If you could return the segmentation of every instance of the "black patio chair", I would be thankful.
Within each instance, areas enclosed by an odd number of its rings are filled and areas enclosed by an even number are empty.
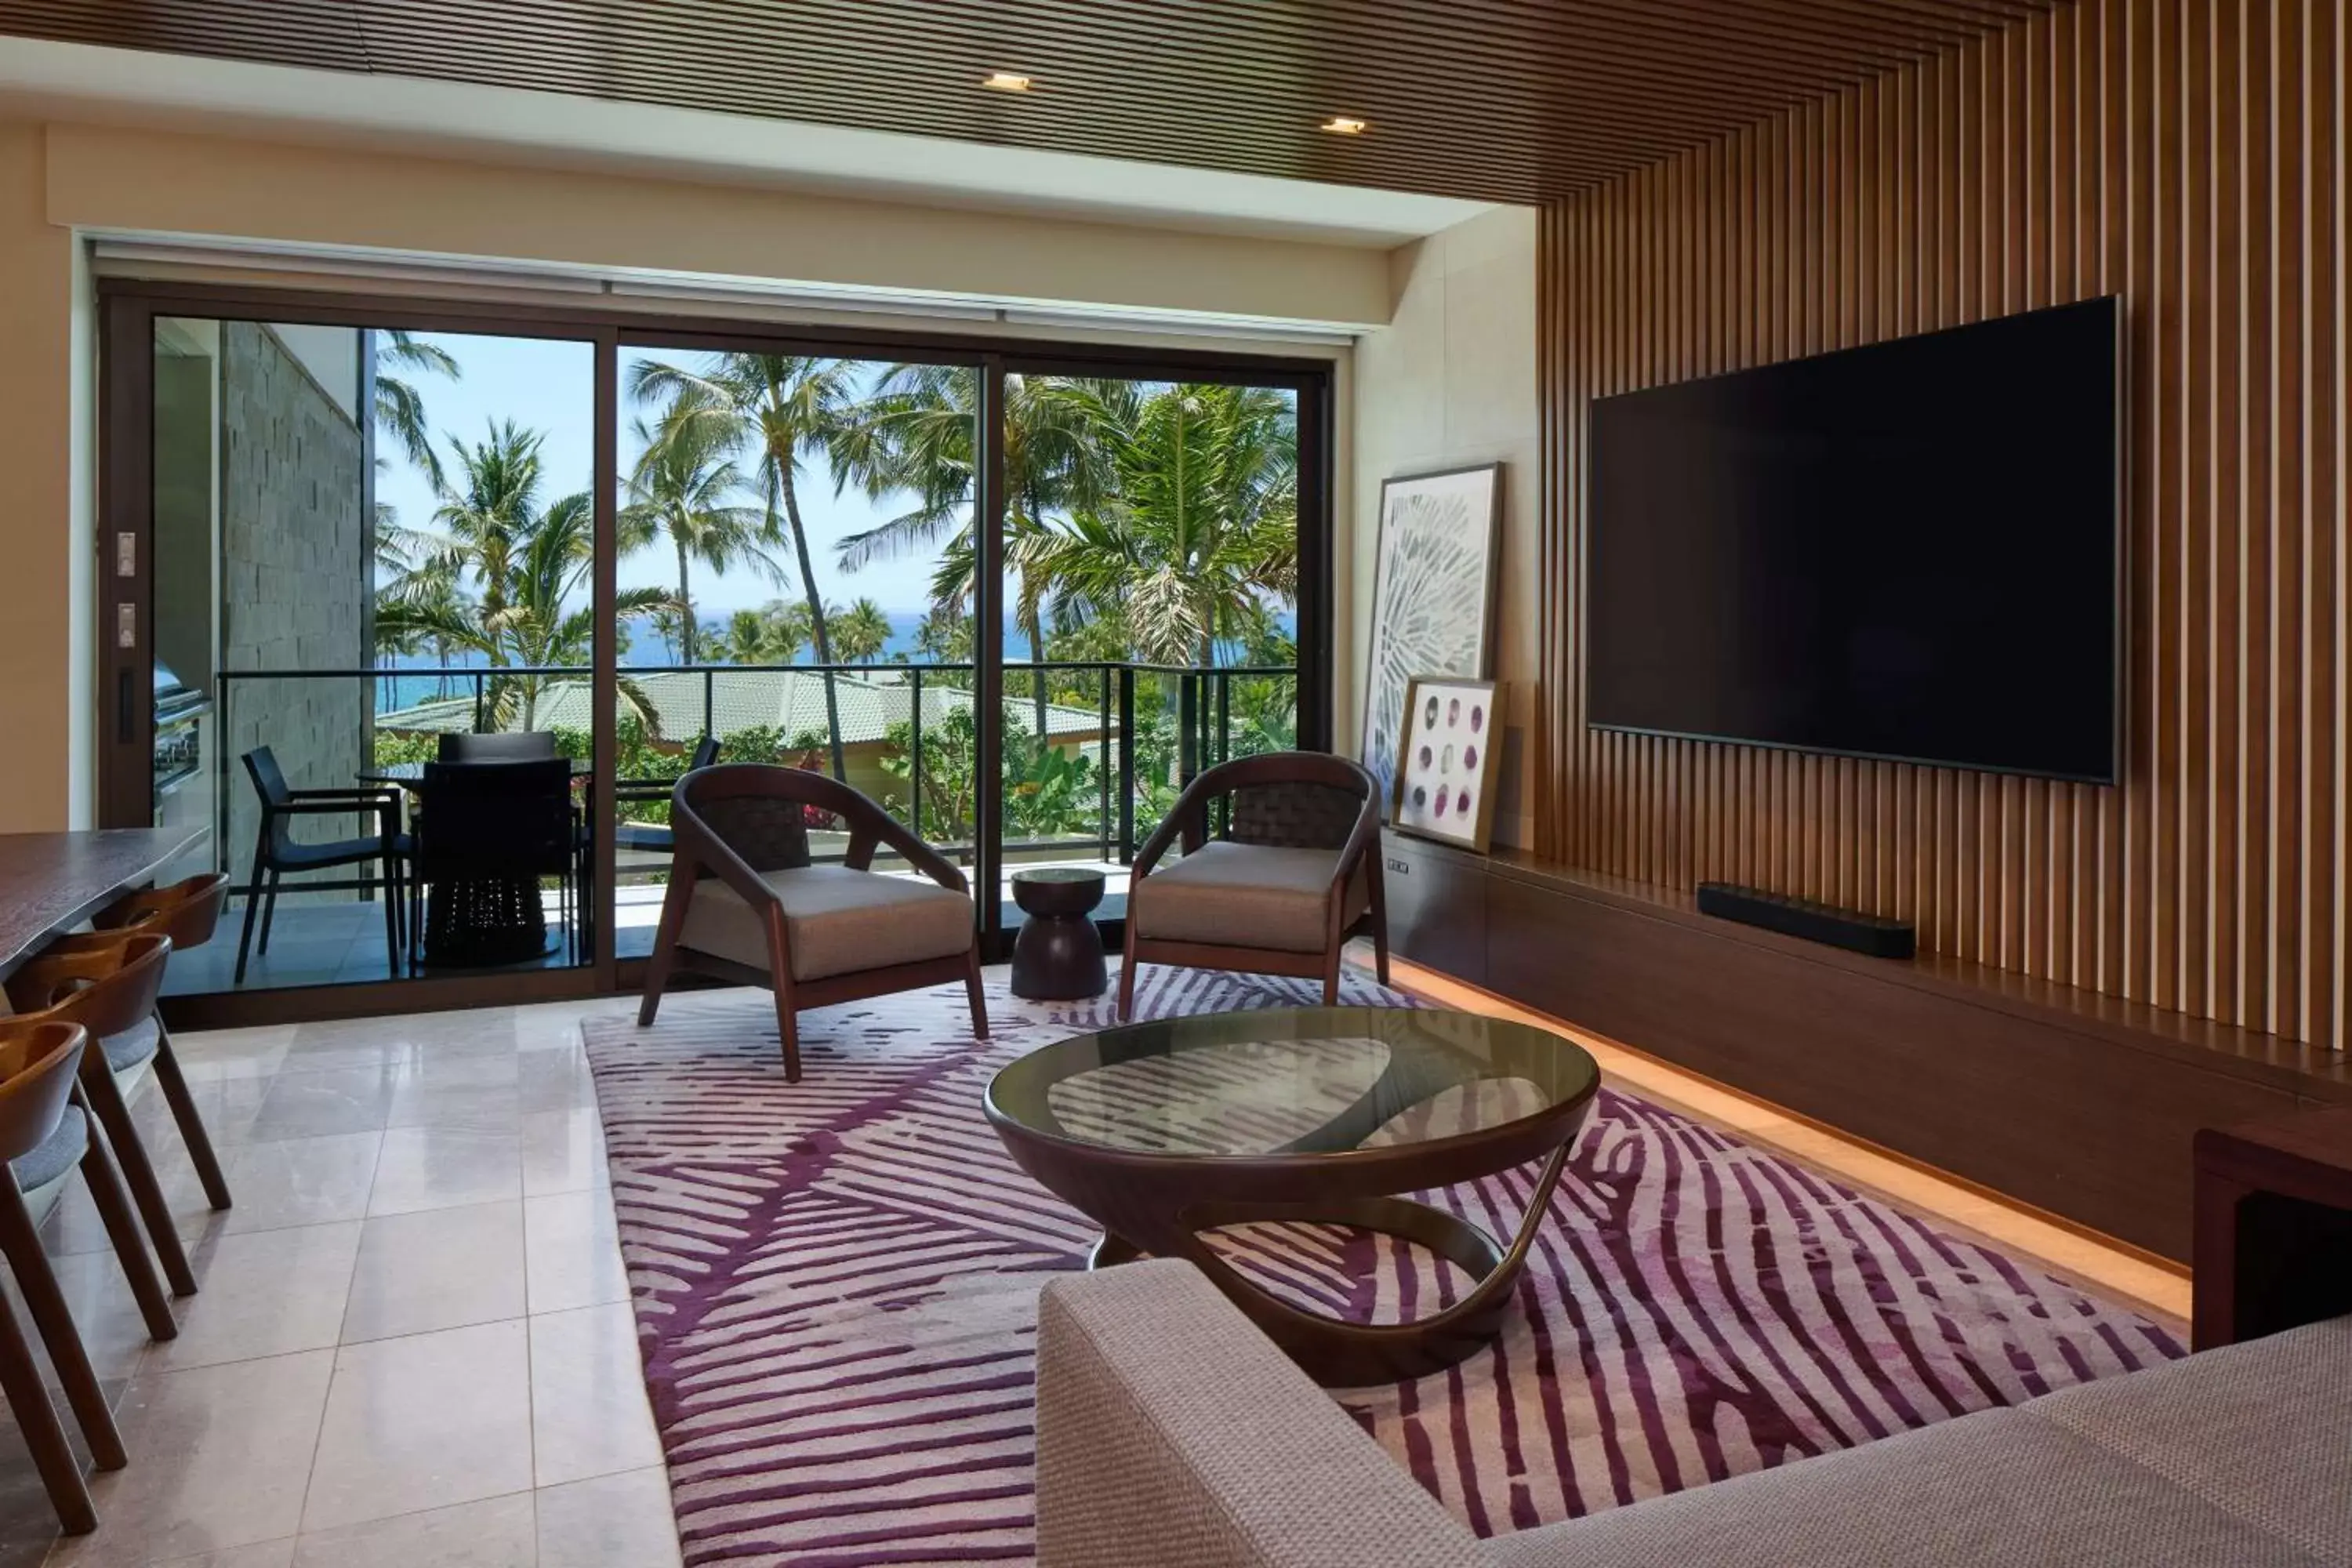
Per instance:
[[[435,892],[436,920],[510,924],[544,877],[557,878],[570,956],[578,962],[583,922],[572,918],[573,910],[584,910],[585,874],[579,853],[579,830],[569,760],[553,756],[525,761],[426,763],[421,789],[427,806],[419,817],[410,879],[412,928],[423,925],[423,890],[463,884],[465,907],[440,912],[442,891]]]
[[[616,786],[616,798],[624,809],[631,804],[668,804],[678,778],[711,766],[719,760],[719,743],[714,736],[705,734],[697,742],[685,767],[678,775],[664,778],[621,780]],[[616,843],[619,848],[662,855],[673,854],[676,843],[674,830],[668,824],[640,824],[623,821],[616,826]]]
[[[388,971],[396,972],[404,939],[401,911],[402,867],[414,844],[400,829],[401,803],[397,790],[289,788],[270,747],[262,745],[241,758],[262,806],[235,972],[235,984],[244,984],[257,909],[260,916],[260,952],[267,956],[279,882],[284,875],[378,862],[383,896]],[[339,816],[373,818],[377,831],[370,836],[309,843],[295,838],[292,826],[299,817]]]

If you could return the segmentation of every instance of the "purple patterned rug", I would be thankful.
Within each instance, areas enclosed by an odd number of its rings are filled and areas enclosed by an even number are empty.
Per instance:
[[[784,1083],[767,994],[738,991],[674,995],[650,1031],[616,1018],[586,1021],[643,1350],[688,1563],[850,1565],[1026,1562],[1031,1556],[1033,1298],[1046,1278],[1080,1267],[1091,1228],[1012,1166],[979,1110],[982,1090],[998,1067],[1041,1043],[1108,1022],[1108,1005],[1017,1002],[990,970],[991,1042],[971,1039],[960,985],[811,1014],[803,1022],[803,1082]],[[1801,1458],[2182,1354],[2158,1325],[1663,1107],[1604,1089],[1578,1144],[1521,1289],[1522,1308],[1493,1351],[1442,1375],[1341,1398],[1391,1454],[1477,1533],[1504,1533]],[[1247,1238],[1253,1271],[1293,1294],[1366,1317],[1420,1315],[1455,1289],[1450,1268],[1391,1242],[1318,1227],[1270,1227]],[[1160,1015],[1313,1001],[1300,983],[1151,968],[1138,985],[1138,1012]],[[1428,1196],[1507,1237],[1520,1215],[1532,1169]],[[1351,975],[1349,1001],[1406,1003]]]

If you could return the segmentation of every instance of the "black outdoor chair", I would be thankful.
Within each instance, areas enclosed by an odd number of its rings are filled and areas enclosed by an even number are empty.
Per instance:
[[[257,909],[260,916],[260,952],[268,952],[279,881],[284,875],[380,862],[389,970],[396,971],[404,938],[401,916],[402,866],[414,846],[401,831],[398,791],[353,788],[296,790],[289,786],[269,746],[245,752],[241,759],[262,805],[235,971],[235,984],[244,984]],[[370,836],[305,844],[294,837],[293,822],[300,816],[355,816],[373,818],[377,831]]]
[[[715,737],[706,734],[698,741],[681,774],[667,778],[622,780],[616,785],[616,797],[624,811],[630,804],[668,803],[678,778],[709,767],[717,763],[720,745]],[[616,826],[616,843],[619,848],[667,856],[675,851],[675,830],[667,824],[637,824],[623,820]]]
[[[555,736],[548,731],[524,731],[489,733],[457,732],[439,735],[437,745],[437,760],[442,763],[478,763],[539,761],[558,756]]]
[[[412,859],[410,925],[422,925],[424,889],[435,887],[435,921],[512,925],[543,878],[557,878],[570,954],[577,962],[583,932],[572,911],[584,910],[585,872],[579,851],[580,833],[572,792],[571,763],[559,755],[523,761],[427,763],[421,783],[426,808],[420,816]],[[464,895],[443,900],[458,886]],[[431,940],[442,940],[436,923]]]

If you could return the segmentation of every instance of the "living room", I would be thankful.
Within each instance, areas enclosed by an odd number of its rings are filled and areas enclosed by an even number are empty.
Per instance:
[[[16,764],[0,782],[4,1110],[1,1564],[961,1563],[1298,1568],[1347,1563],[2352,1563],[2352,918],[2347,734],[2346,9],[2341,0],[1801,0],[1512,8],[624,7],[169,4],[125,13],[0,4],[0,333],[20,612],[0,632]]]

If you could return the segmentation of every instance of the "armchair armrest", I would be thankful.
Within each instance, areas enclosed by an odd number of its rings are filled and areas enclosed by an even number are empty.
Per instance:
[[[845,860],[854,869],[868,868],[877,841],[890,847],[915,868],[949,890],[962,894],[968,891],[968,881],[961,870],[896,819],[880,810],[860,814],[854,826]]]
[[[1206,793],[1200,791],[1197,781],[1184,791],[1139,850],[1130,867],[1130,878],[1136,880],[1147,876],[1181,833],[1185,836],[1188,851],[1206,837]]]
[[[1423,1568],[1480,1568],[1486,1561],[1474,1538],[1187,1262],[1160,1259],[1054,1280],[1040,1296],[1037,1378],[1037,1535],[1039,1568],[1349,1568],[1391,1563]]]
[[[373,815],[379,818],[379,832],[387,837],[397,830],[399,804],[397,796],[338,795],[312,796],[306,794],[282,804],[267,806],[267,814],[277,816]]]

